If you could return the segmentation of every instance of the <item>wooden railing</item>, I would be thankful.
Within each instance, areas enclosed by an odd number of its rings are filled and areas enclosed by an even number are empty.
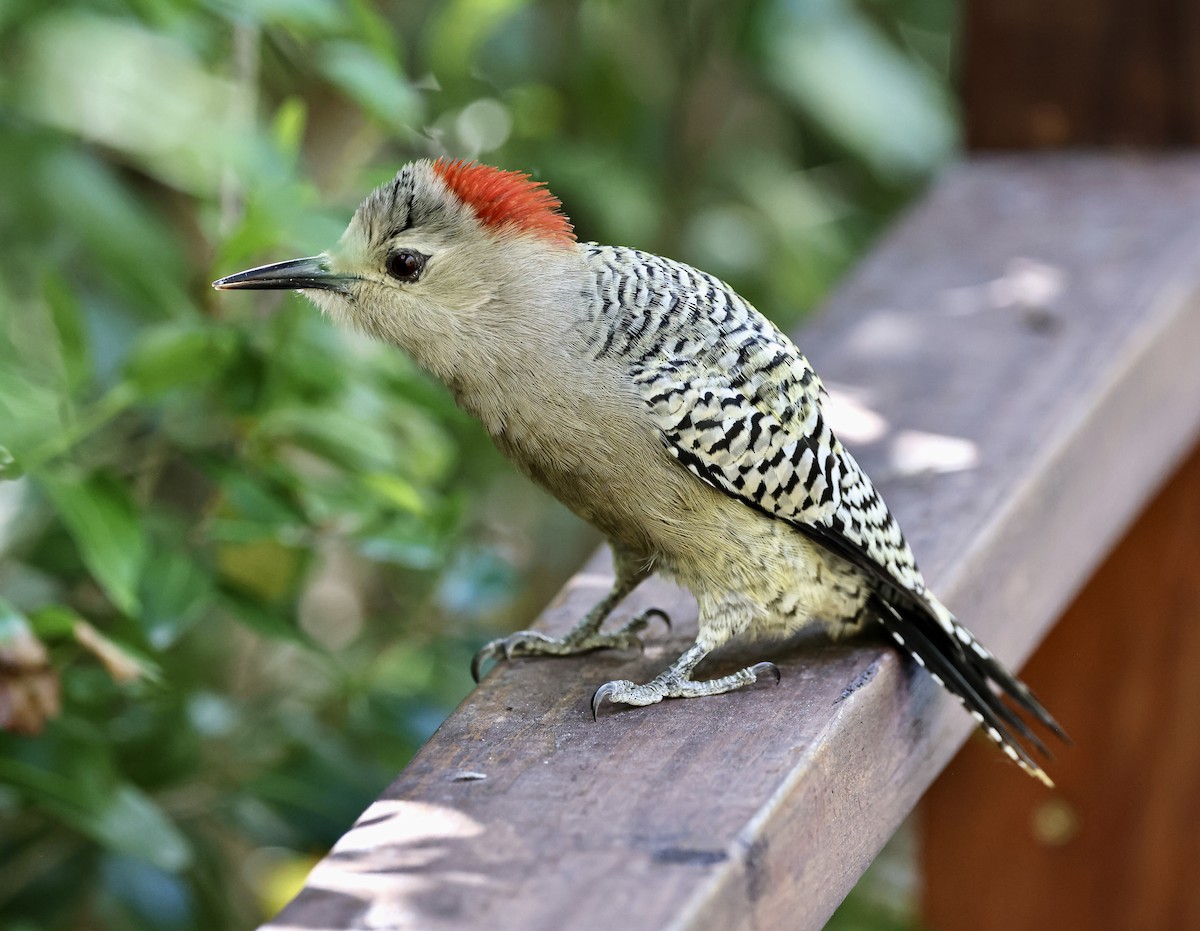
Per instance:
[[[645,656],[607,653],[572,659],[512,661],[492,672],[309,877],[307,886],[268,928],[488,929],[492,931],[819,928],[973,729],[961,707],[881,639],[835,644],[813,635],[780,646],[744,645],[721,655],[714,672],[770,656],[782,669],[782,685],[591,716],[589,696],[606,679],[650,677],[692,640],[695,605],[677,590],[653,581],[634,594],[625,611],[656,605],[672,613],[672,632],[650,631]],[[834,423],[896,512],[935,592],[1005,661],[1020,666],[1200,434],[1200,158],[1098,156],[988,157],[953,168],[866,259],[816,320],[795,336],[835,397]],[[608,587],[608,562],[599,556],[539,619],[540,629],[563,632]],[[1031,678],[1035,692],[1053,678],[1058,692],[1091,681],[1068,663]],[[1025,790],[1053,798],[993,751],[983,765]],[[1082,699],[1061,709],[1066,729],[1100,739]]]

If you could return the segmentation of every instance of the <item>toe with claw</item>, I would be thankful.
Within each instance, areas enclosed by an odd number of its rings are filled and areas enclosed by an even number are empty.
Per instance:
[[[471,663],[471,673],[476,682],[480,682],[486,664],[521,656],[556,656],[573,655],[603,649],[645,649],[638,634],[648,626],[651,619],[660,618],[670,628],[670,618],[662,609],[651,608],[634,617],[622,627],[612,632],[602,632],[595,630],[573,631],[562,638],[554,638],[535,631],[519,631],[503,638],[494,639],[483,646],[474,656]]]
[[[483,665],[489,662],[498,662],[501,658],[506,656],[504,639],[500,638],[488,642],[475,653],[471,661],[470,669],[473,680],[477,683],[481,682]]]
[[[604,683],[597,689],[592,698],[591,705],[594,721],[598,721],[598,715],[600,707],[605,700],[618,701],[614,697],[627,688],[634,687],[634,682],[627,680],[617,680]]]
[[[668,630],[672,629],[672,624],[669,614],[663,610],[658,608],[649,608],[636,616],[622,629],[633,632],[643,630],[648,626],[651,619],[658,618],[662,621]]]
[[[781,680],[781,672],[775,664],[770,662],[760,662],[730,675],[711,680],[695,681],[676,667],[672,667],[649,682],[641,685],[625,680],[610,681],[600,686],[593,695],[591,705],[594,720],[598,720],[599,709],[606,700],[613,704],[644,706],[659,702],[665,698],[688,698],[720,694],[747,686],[766,676],[772,676],[777,686]]]

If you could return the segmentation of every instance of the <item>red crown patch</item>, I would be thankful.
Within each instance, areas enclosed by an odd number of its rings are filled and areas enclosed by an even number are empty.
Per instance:
[[[561,202],[547,190],[543,182],[534,181],[525,173],[503,170],[469,161],[439,158],[433,165],[433,170],[462,201],[470,206],[481,223],[490,228],[512,227],[518,230],[557,240],[575,241],[573,226],[561,210]]]

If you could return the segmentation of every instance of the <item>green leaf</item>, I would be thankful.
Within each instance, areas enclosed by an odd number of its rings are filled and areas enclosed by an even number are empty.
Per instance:
[[[223,577],[243,591],[253,595],[265,602],[277,602],[294,592],[303,573],[304,559],[302,551],[271,539],[263,539],[242,543],[225,542],[216,548],[215,559]]]
[[[273,536],[279,528],[303,525],[303,515],[288,498],[290,489],[261,475],[250,474],[232,469],[219,468],[214,469],[226,501],[221,511],[230,512],[245,521],[261,525],[259,536]]]
[[[62,398],[58,391],[37,383],[3,359],[0,363],[0,434],[5,448],[7,464],[0,466],[5,477],[14,478],[27,471],[26,461],[33,450],[62,433],[63,427],[61,416]]]
[[[288,157],[291,164],[295,163],[301,150],[307,118],[307,106],[301,98],[292,97],[285,100],[278,109],[273,120],[272,135],[279,150]]]
[[[84,312],[78,297],[71,289],[63,274],[56,269],[47,271],[42,280],[43,293],[58,335],[62,362],[68,387],[72,391],[76,391],[86,384],[92,373],[87,336],[84,327]]]
[[[138,584],[145,556],[145,541],[136,510],[125,488],[109,476],[96,474],[83,478],[39,476],[37,481],[51,500],[77,546],[85,564],[116,606],[126,614],[135,615],[139,609]]]
[[[300,629],[279,613],[262,606],[251,597],[227,587],[222,593],[222,601],[236,621],[266,638],[288,642],[316,649],[310,638]]]
[[[211,576],[193,555],[185,550],[159,544],[154,547],[145,568],[141,590],[142,610],[140,619],[150,645],[157,650],[164,650],[173,644],[211,605],[214,592]]]
[[[765,51],[769,74],[783,92],[814,117],[821,128],[882,174],[896,179],[928,173],[948,158],[957,141],[949,95],[919,63],[893,46],[869,18],[851,4],[818,3],[787,8],[788,12],[769,17],[765,31]]]
[[[336,42],[325,45],[318,64],[330,81],[391,129],[414,124],[420,117],[421,101],[405,78],[392,66],[366,48],[349,42]]]
[[[77,820],[76,825],[112,851],[139,857],[168,872],[177,873],[187,868],[192,862],[192,851],[188,840],[152,799],[135,786],[126,783],[119,785],[106,804]]]
[[[192,850],[187,839],[169,817],[142,790],[116,776],[111,747],[69,721],[56,727],[36,745],[27,742],[14,748],[13,758],[0,755],[0,782],[14,788],[27,799],[111,851],[139,857],[168,872],[179,873],[192,863]]]
[[[529,0],[453,0],[436,6],[437,13],[429,28],[431,52],[435,73],[463,73],[469,71],[477,58],[480,46],[518,12],[529,5]]]
[[[280,24],[290,26],[298,31],[319,34],[337,30],[345,13],[332,0],[240,0],[236,2],[229,0],[212,0],[213,5],[229,17],[248,18],[263,24]]]
[[[191,323],[169,323],[144,330],[132,349],[125,371],[125,378],[143,395],[152,396],[180,387],[195,386],[213,381],[220,375],[236,349],[236,337],[233,332],[215,327]]]
[[[383,473],[372,473],[365,476],[363,481],[366,486],[393,505],[404,510],[419,514],[427,513],[428,507],[420,492],[413,484],[393,474]]]
[[[52,639],[71,638],[75,625],[79,619],[77,613],[67,606],[59,604],[47,604],[30,613],[30,620],[37,635],[45,639]]]

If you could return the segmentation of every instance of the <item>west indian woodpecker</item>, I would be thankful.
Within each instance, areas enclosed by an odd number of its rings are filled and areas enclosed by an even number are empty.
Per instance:
[[[607,632],[600,626],[621,600],[654,571],[668,575],[695,595],[700,613],[697,640],[650,682],[614,681],[600,685],[593,698],[593,713],[605,701],[635,705],[722,693],[780,673],[767,661],[716,679],[698,680],[692,674],[701,659],[737,635],[779,637],[816,622],[838,637],[876,622],[967,709],[990,738],[1028,774],[1052,784],[1026,748],[1046,749],[1017,711],[1025,712],[1064,740],[1066,735],[1037,699],[929,591],[897,523],[854,458],[828,428],[821,382],[792,341],[723,282],[695,268],[635,249],[577,242],[557,199],[526,175],[461,161],[419,161],[410,164],[363,201],[336,247],[319,256],[260,267],[219,279],[216,289],[297,289],[333,318],[401,348],[446,385],[520,470],[606,534],[617,572],[611,591],[562,639],[527,630],[489,643],[477,655],[473,671],[485,660],[635,646],[651,611]]]

